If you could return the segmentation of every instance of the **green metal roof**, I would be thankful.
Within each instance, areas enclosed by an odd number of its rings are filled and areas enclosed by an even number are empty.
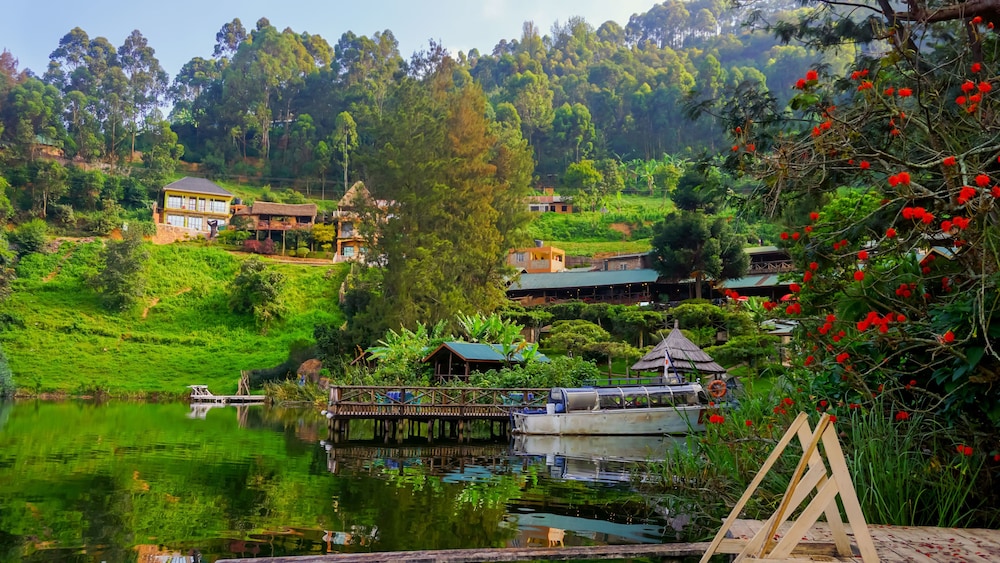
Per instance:
[[[488,361],[501,363],[507,360],[502,351],[502,347],[498,345],[494,344],[459,342],[444,342],[424,359],[424,362],[443,348],[447,348],[466,361],[484,362]],[[538,352],[534,357],[534,361],[549,362],[549,358]],[[524,357],[519,353],[515,353],[511,359],[517,362],[524,362]]]
[[[633,283],[652,283],[657,281],[659,275],[655,270],[649,269],[590,271],[577,273],[569,271],[556,273],[534,274],[523,274],[509,286],[508,291],[517,290],[567,289],[571,288],[622,285]]]
[[[724,281],[717,284],[717,288],[731,289],[735,290],[756,287],[765,287],[786,286],[791,284],[791,281],[779,281],[779,276],[775,274],[762,274],[743,277]]]

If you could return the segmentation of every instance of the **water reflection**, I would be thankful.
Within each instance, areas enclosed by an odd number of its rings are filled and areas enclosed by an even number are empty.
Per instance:
[[[326,421],[311,409],[278,409],[261,406],[230,406],[194,410],[185,404],[34,402],[0,407],[0,560],[161,561],[352,552],[495,547],[522,545],[573,545],[662,541],[665,522],[624,477],[611,479],[574,464],[587,460],[570,456],[583,446],[561,442],[556,448],[478,439],[468,443],[427,443],[426,438],[391,446],[371,441],[371,428],[356,424],[358,439],[328,445]],[[612,456],[611,445],[599,447],[600,463],[627,462]],[[653,452],[663,444],[653,442],[634,451]]]

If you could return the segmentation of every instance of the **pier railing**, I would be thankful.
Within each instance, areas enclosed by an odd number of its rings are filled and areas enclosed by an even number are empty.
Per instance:
[[[469,387],[359,386],[331,386],[327,411],[335,417],[357,418],[368,417],[378,418],[387,417],[422,417],[493,418],[508,416],[512,409],[544,407],[549,390],[540,388],[514,388],[508,389]]]

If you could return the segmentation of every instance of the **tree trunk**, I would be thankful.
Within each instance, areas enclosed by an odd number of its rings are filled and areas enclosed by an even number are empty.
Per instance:
[[[702,273],[698,272],[695,276],[695,299],[702,299]]]

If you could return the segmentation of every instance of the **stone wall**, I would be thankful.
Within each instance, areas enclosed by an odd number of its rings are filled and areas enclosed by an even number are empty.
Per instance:
[[[186,228],[174,226],[162,223],[156,223],[156,233],[152,238],[153,244],[169,244],[177,241],[186,240],[196,237],[204,237],[206,233],[197,232]]]

